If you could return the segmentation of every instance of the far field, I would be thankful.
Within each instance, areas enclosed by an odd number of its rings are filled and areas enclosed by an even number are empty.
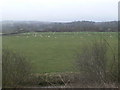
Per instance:
[[[76,53],[81,51],[81,48],[85,45],[89,45],[89,43],[93,42],[93,41],[102,39],[103,38],[107,40],[116,53],[117,53],[117,46],[118,46],[117,42],[118,38],[117,33],[113,32],[42,32],[34,33],[36,32],[32,32],[30,33],[26,33],[15,35],[3,36],[3,48],[8,48],[25,56],[29,60],[32,62],[33,68],[34,69],[33,72],[36,73],[42,73],[49,72],[47,73],[54,72],[71,72],[75,71],[75,65],[74,65]],[[110,52],[108,52],[109,54],[109,56],[111,56]]]

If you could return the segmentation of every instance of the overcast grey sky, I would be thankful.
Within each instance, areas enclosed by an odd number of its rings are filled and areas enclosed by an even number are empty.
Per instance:
[[[70,21],[86,20],[93,21],[108,21],[117,20],[118,18],[118,1],[120,0],[0,0],[0,2],[2,2],[0,6],[1,6],[0,8],[2,8],[2,19],[5,20],[24,20],[31,21],[29,20],[46,21],[55,21],[59,22]]]

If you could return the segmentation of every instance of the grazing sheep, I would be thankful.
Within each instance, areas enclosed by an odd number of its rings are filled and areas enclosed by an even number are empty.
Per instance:
[[[110,39],[112,37],[110,34]]]

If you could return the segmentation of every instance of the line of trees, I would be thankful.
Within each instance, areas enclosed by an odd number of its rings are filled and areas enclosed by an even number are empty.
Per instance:
[[[105,22],[100,22],[84,21],[78,21],[66,23],[50,23],[46,22],[30,21],[8,21],[10,22],[6,21],[2,21],[2,29],[3,33],[15,33],[30,32],[117,32],[118,30],[118,23],[117,21]]]

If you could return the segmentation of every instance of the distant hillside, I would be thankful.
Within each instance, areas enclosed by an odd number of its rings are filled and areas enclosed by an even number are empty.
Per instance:
[[[105,22],[100,22],[84,21],[78,21],[66,23],[59,23],[47,22],[31,21],[4,21],[0,22],[1,24],[2,22],[2,33],[15,33],[30,32],[114,32],[118,31],[118,23],[117,21]]]

